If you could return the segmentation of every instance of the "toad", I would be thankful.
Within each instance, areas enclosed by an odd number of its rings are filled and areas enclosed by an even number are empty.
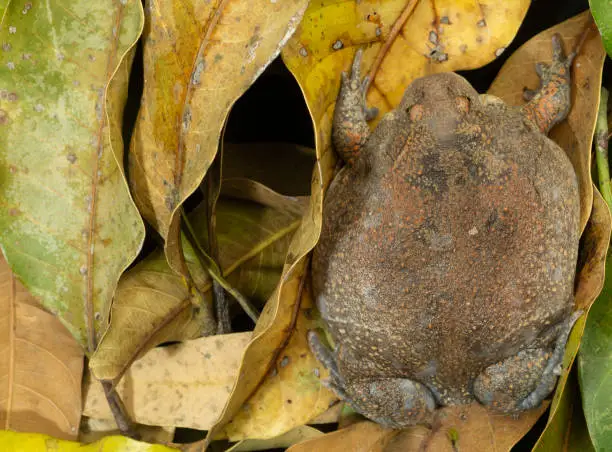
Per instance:
[[[554,389],[569,332],[578,314],[573,312],[573,288],[579,240],[579,195],[576,175],[564,151],[546,136],[549,129],[566,117],[570,107],[570,67],[574,54],[566,58],[560,36],[553,37],[553,63],[535,66],[542,84],[537,91],[524,91],[529,102],[519,109],[488,95],[480,96],[467,81],[455,73],[441,73],[417,79],[408,87],[398,108],[386,114],[371,134],[367,123],[377,112],[365,106],[366,79],[360,79],[361,50],[357,52],[350,75],[343,74],[333,122],[333,144],[345,164],[329,186],[324,202],[322,231],[312,259],[312,282],[316,302],[334,344],[331,349],[316,330],[309,332],[309,347],[329,372],[328,386],[359,413],[385,426],[397,428],[431,422],[436,407],[479,402],[497,412],[515,414],[538,406]]]

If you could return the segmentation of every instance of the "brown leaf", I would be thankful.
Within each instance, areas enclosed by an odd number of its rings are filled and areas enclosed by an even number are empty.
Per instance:
[[[42,309],[39,304],[25,289],[10,270],[5,260],[0,255],[0,351],[0,429],[44,433],[62,439],[73,439],[77,438],[81,409],[81,379],[84,356],[81,347],[57,318]]]
[[[265,0],[224,0],[217,2],[172,1],[160,2],[148,0],[146,9],[148,26],[144,35],[144,61],[145,83],[141,109],[136,125],[130,151],[130,172],[136,201],[143,215],[165,238],[167,255],[172,268],[181,272],[179,225],[181,204],[198,187],[215,156],[222,127],[232,104],[253,82],[276,55],[287,38],[292,34],[306,7],[307,0],[292,0],[280,2]]]
[[[574,167],[578,178],[581,201],[581,230],[583,230],[589,217],[593,200],[593,193],[591,179],[591,147],[599,101],[602,72],[605,53],[599,34],[593,29],[587,38],[573,64],[572,71],[572,107],[567,119],[552,129],[550,137],[565,150]],[[534,68],[537,62],[550,62],[552,58],[552,36],[556,33],[561,33],[567,53],[575,48],[584,30],[593,24],[590,13],[586,11],[535,36],[513,54],[503,66],[488,92],[502,99],[510,105],[523,105],[523,87],[536,88],[540,83]]]
[[[298,452],[314,450],[349,450],[358,452],[445,451],[454,452],[458,450],[475,451],[508,450],[526,433],[545,410],[546,406],[523,413],[516,419],[503,415],[495,415],[478,403],[469,405],[449,407],[438,410],[432,431],[422,425],[400,430],[386,429],[370,421],[361,422],[319,438],[290,447],[289,452]]]
[[[251,332],[201,338],[174,345],[152,349],[131,366],[117,386],[117,390],[132,420],[141,424],[186,427],[206,430],[211,427],[225,404],[235,378],[244,349],[251,337]],[[98,419],[113,419],[100,384],[88,376],[85,387],[85,399],[83,414]]]

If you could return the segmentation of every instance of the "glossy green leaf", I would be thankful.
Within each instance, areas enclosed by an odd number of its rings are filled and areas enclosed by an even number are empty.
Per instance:
[[[612,449],[612,412],[609,408],[612,404],[612,263],[609,252],[606,264],[606,276],[603,291],[592,307],[586,326],[579,355],[578,368],[585,415],[592,440],[597,450]]]
[[[149,444],[120,436],[109,436],[90,444],[84,445],[77,442],[56,439],[46,435],[34,433],[20,433],[8,431],[0,431],[0,449],[4,452],[167,452],[178,451],[176,449],[160,445]]]
[[[591,11],[603,40],[608,55],[612,56],[612,6],[609,0],[589,0]]]
[[[132,200],[123,173],[123,145],[120,130],[126,96],[132,49],[144,25],[140,0],[104,0],[93,2],[85,0],[55,0],[51,2],[9,2],[0,12],[0,40],[3,50],[0,54],[0,208],[0,244],[11,267],[34,296],[59,317],[88,353],[92,353],[106,326],[110,304],[119,276],[138,254],[144,235],[144,226]]]

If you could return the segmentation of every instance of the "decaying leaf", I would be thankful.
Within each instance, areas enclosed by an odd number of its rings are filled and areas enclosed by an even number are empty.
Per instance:
[[[28,2],[26,9],[23,2],[8,2],[0,23],[0,38],[4,51],[0,53],[0,226],[0,244],[11,267],[34,296],[40,299],[44,306],[58,316],[88,353],[92,353],[106,325],[110,302],[120,275],[136,256],[144,239],[144,225],[131,199],[122,170],[123,149],[120,126],[126,97],[132,48],[140,35],[143,24],[142,6],[138,0],[92,2],[84,0],[77,0],[67,3]]]
[[[57,318],[42,309],[39,304],[17,280],[4,259],[0,258],[0,429],[44,433],[63,439],[73,439],[77,438],[81,409],[81,381],[84,359],[83,350]]]
[[[591,147],[599,101],[602,72],[605,55],[600,36],[593,27],[589,12],[587,11],[538,34],[514,53],[503,66],[487,93],[503,99],[509,105],[523,105],[523,89],[527,87],[533,89],[540,85],[535,69],[535,64],[539,62],[550,62],[552,58],[552,36],[556,33],[561,33],[567,53],[576,47],[586,29],[592,28],[573,63],[572,72],[572,107],[565,121],[553,128],[549,136],[565,150],[577,173],[581,200],[581,230],[583,230],[589,217],[593,199],[591,176]]]
[[[132,420],[141,424],[196,428],[206,430],[211,427],[226,402],[236,375],[242,354],[251,337],[250,332],[200,338],[175,345],[153,349],[137,360],[125,374],[117,386],[117,390]],[[100,384],[89,377],[84,391],[85,399],[83,414],[98,419],[113,419]]]
[[[148,0],[146,8],[148,26],[144,36],[144,60],[145,82],[142,102],[130,150],[130,173],[136,200],[142,214],[166,238],[166,250],[171,267],[180,272],[180,208],[185,199],[198,187],[215,156],[222,127],[232,104],[252,83],[278,53],[299,22],[307,4],[307,0],[292,0],[280,2],[265,0],[224,0],[220,2],[171,1],[160,2]]]
[[[43,434],[35,433],[19,433],[8,431],[0,431],[0,442],[3,452],[113,452],[175,452],[179,449],[153,444],[149,444],[121,436],[109,436],[99,440],[94,443],[86,445],[71,441],[61,440]]]
[[[493,414],[480,404],[476,403],[466,406],[457,406],[444,408],[438,411],[437,420],[431,430],[423,426],[417,426],[401,430],[385,429],[370,421],[361,422],[319,438],[296,445],[289,449],[290,452],[298,452],[316,450],[347,450],[363,452],[423,452],[427,451],[454,452],[458,450],[479,451],[501,451],[508,450],[526,433],[545,410],[545,406],[521,414],[518,419],[513,419],[509,416]]]
[[[120,280],[112,309],[111,323],[90,363],[90,369],[99,379],[117,379],[137,357],[158,344],[169,341],[180,341],[214,333],[215,321],[212,315],[211,281],[209,275],[200,265],[191,247],[184,241],[185,258],[198,290],[189,291],[181,277],[169,268],[162,250],[155,251],[123,276]],[[297,200],[281,196],[257,184],[244,188],[245,181],[233,185],[232,197],[225,196],[217,203],[217,232],[220,251],[220,264],[225,276],[232,285],[251,300],[266,300],[273,291],[282,270],[288,245],[301,220],[302,206]],[[199,239],[204,241],[206,233],[206,217],[204,209],[202,205],[189,215],[194,229],[203,235]]]

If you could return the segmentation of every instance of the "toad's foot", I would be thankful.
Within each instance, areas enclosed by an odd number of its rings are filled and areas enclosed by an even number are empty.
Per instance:
[[[332,137],[334,146],[341,158],[348,164],[352,164],[359,154],[361,148],[368,138],[370,131],[367,121],[374,118],[378,112],[377,108],[367,109],[366,105],[365,96],[369,80],[367,76],[361,81],[360,68],[363,52],[360,48],[355,55],[350,76],[343,72],[341,76],[341,85],[334,114]]]
[[[476,379],[474,383],[474,395],[482,403],[497,411],[505,413],[516,413],[537,407],[552,392],[558,379],[568,337],[573,325],[583,311],[578,311],[570,315],[558,336],[553,350],[539,349],[527,349],[499,363],[488,367]]]
[[[402,428],[417,424],[426,424],[431,423],[436,406],[436,403],[432,394],[428,388],[421,384],[408,379],[396,378],[377,378],[373,377],[350,381],[345,381],[339,371],[334,353],[321,342],[316,332],[312,331],[308,334],[309,346],[317,358],[330,372],[330,379],[323,383],[328,387],[339,397],[349,404],[358,412],[368,418],[386,427],[395,428]]]
[[[540,129],[543,133],[547,133],[553,126],[566,118],[571,106],[570,93],[571,87],[570,82],[571,64],[576,54],[574,51],[566,58],[561,37],[558,33],[552,36],[553,60],[551,65],[540,62],[535,65],[536,72],[540,78],[540,87],[536,90],[525,89],[524,94],[525,99],[529,101],[523,108],[524,115]]]

